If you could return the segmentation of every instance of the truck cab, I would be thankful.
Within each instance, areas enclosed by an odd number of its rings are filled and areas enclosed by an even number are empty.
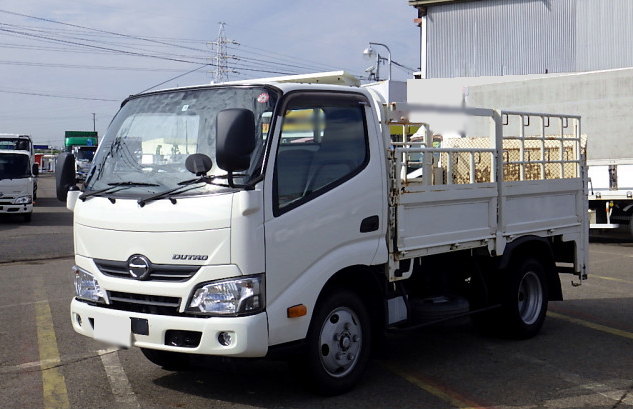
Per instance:
[[[15,150],[25,152],[29,155],[30,166],[31,168],[31,173],[34,177],[38,175],[40,170],[35,158],[35,153],[33,143],[30,136],[22,134],[0,134],[0,150]],[[33,183],[33,202],[35,202],[37,198],[37,178],[34,178]]]
[[[78,147],[73,147],[72,151],[75,156],[76,164],[76,174],[77,180],[84,181],[90,169],[94,155],[97,149],[97,146],[76,146]]]
[[[92,165],[92,161],[98,146],[98,133],[95,131],[65,131],[65,148],[66,152],[73,154],[75,159],[75,176],[77,181],[84,181]]]
[[[15,215],[19,215],[23,217],[26,222],[30,222],[32,214],[35,191],[37,171],[37,167],[32,166],[30,156],[27,152],[19,150],[5,150],[0,150],[0,214]]]

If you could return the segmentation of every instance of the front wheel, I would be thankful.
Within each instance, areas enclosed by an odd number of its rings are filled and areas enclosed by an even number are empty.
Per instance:
[[[506,274],[505,290],[502,299],[502,324],[504,328],[503,332],[507,335],[521,339],[526,339],[534,336],[539,332],[544,322],[548,306],[548,291],[545,270],[541,261],[535,258],[527,257],[512,263]]]
[[[370,320],[365,306],[360,298],[355,293],[345,290],[338,290],[328,294],[319,304],[313,316],[307,338],[307,352],[304,364],[309,378],[312,382],[311,386],[321,393],[328,395],[334,395],[343,393],[351,389],[359,381],[365,370],[369,359],[371,344]]]

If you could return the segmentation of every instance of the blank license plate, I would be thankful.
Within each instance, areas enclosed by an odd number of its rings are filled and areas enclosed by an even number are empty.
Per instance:
[[[130,318],[108,315],[100,315],[102,314],[94,316],[94,329],[95,339],[110,343],[118,346],[129,347],[131,346],[131,329]]]

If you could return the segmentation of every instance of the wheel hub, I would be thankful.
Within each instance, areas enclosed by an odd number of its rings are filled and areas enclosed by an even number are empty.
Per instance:
[[[324,369],[333,377],[343,377],[352,370],[356,363],[362,346],[362,331],[357,316],[351,309],[344,307],[340,307],[331,312],[325,321],[322,327],[320,336],[321,354],[320,358]]]
[[[350,337],[349,334],[345,334],[341,340],[340,343],[340,349],[347,351],[350,347],[352,342]]]
[[[529,270],[523,277],[519,285],[518,298],[518,308],[522,321],[526,324],[530,325],[537,321],[541,311],[544,296],[540,280],[537,274]]]

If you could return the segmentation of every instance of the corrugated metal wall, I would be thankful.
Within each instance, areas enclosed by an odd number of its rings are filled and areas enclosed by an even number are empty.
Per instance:
[[[633,0],[483,0],[428,7],[427,22],[427,78],[537,74],[542,73],[588,71],[633,66]]]
[[[633,0],[577,0],[577,15],[576,19],[577,31],[577,71],[591,71],[618,68],[633,67]]]

